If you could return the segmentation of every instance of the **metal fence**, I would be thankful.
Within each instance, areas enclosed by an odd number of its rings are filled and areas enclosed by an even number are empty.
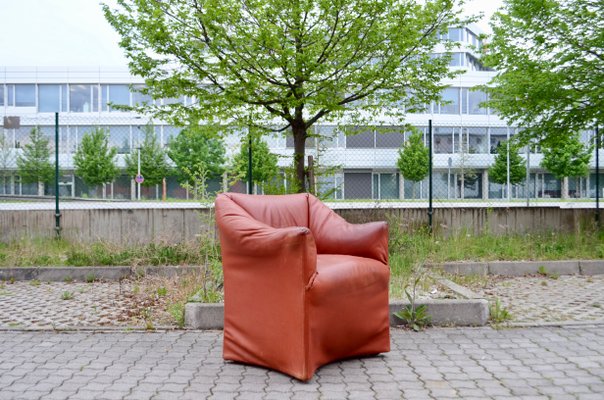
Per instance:
[[[412,129],[395,126],[368,127],[315,126],[306,144],[306,161],[309,189],[326,200],[356,202],[407,202],[426,205],[431,199],[437,205],[450,204],[454,206],[468,202],[490,204],[501,202],[523,202],[529,205],[545,201],[570,201],[594,204],[603,194],[604,173],[598,174],[597,158],[604,156],[604,151],[593,148],[588,175],[559,179],[542,166],[543,155],[537,145],[514,149],[507,145],[517,129],[481,122],[447,123],[435,121],[430,130],[428,122],[416,119]],[[35,114],[35,118],[4,119],[0,145],[0,193],[3,201],[54,196],[57,189],[61,199],[152,200],[194,200],[200,193],[185,183],[174,162],[168,155],[164,155],[170,169],[158,183],[145,178],[153,175],[156,165],[145,163],[134,173],[127,168],[127,161],[137,159],[144,149],[145,136],[151,134],[161,152],[166,152],[183,129],[127,113],[113,112],[100,117],[73,113],[59,114],[57,127],[54,114]],[[74,160],[84,137],[97,129],[107,133],[109,147],[116,150],[114,161],[120,173],[103,184],[92,184],[80,174]],[[204,175],[205,193],[211,195],[221,191],[247,191],[245,178],[234,171],[233,159],[240,151],[246,131],[240,130],[225,136],[222,142],[225,155],[221,173]],[[282,191],[292,190],[293,137],[276,132],[263,137],[271,152],[277,155],[279,174],[268,182],[254,182],[253,193],[272,193],[278,186]],[[415,131],[420,133],[424,147],[431,147],[431,172],[415,180],[405,177],[398,165],[401,147]],[[54,182],[54,172],[50,175],[41,172],[43,159],[53,165],[56,154],[60,172],[57,186]],[[594,145],[596,135],[594,131],[583,131],[581,139],[587,144]],[[504,176],[493,171],[498,153],[503,159]],[[520,179],[514,174],[520,167],[525,175]],[[40,159],[26,163],[27,156]]]

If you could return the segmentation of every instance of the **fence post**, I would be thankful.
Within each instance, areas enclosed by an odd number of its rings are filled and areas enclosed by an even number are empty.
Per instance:
[[[428,212],[429,226],[429,230],[432,234],[433,226],[433,169],[432,134],[432,121],[430,118],[428,126],[428,133],[429,155],[429,203]]]
[[[253,188],[252,167],[252,139],[251,128],[249,128],[248,131],[248,194],[253,194]]]
[[[60,221],[61,215],[59,207],[59,113],[55,111],[55,228],[57,239],[61,238],[61,230]]]
[[[600,142],[599,128],[597,125],[595,129],[596,143],[596,153],[595,157],[596,167],[596,172],[595,176],[596,180],[595,184],[596,194],[596,207],[595,220],[597,228],[601,228],[600,215],[599,198],[600,200],[600,188],[599,173],[600,175],[599,166],[599,155],[600,147],[601,143]]]

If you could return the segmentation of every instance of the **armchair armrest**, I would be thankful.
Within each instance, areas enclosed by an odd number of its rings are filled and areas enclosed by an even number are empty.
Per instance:
[[[313,196],[310,196],[310,227],[316,240],[317,252],[321,254],[343,254],[371,258],[388,265],[388,225],[385,221],[360,224],[353,224],[349,223]]]
[[[216,200],[216,217],[220,238],[224,277],[225,311],[225,337],[224,358],[235,360],[245,359],[259,365],[306,365],[305,339],[307,339],[305,313],[307,285],[316,272],[316,245],[310,230],[305,227],[274,228],[256,220],[226,195],[219,195]],[[299,371],[300,376],[305,376],[306,371]],[[291,332],[303,332],[299,335],[292,335]],[[268,345],[272,350],[266,351]]]

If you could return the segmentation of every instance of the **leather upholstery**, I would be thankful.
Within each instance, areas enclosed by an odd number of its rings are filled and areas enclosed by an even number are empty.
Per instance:
[[[232,193],[218,195],[216,202],[216,217],[220,237],[224,277],[225,310],[223,359],[270,367],[301,380],[309,380],[318,367],[337,359],[388,352],[390,348],[388,296],[389,273],[388,260],[388,231],[386,223],[350,224],[310,194],[274,196],[256,196]]]

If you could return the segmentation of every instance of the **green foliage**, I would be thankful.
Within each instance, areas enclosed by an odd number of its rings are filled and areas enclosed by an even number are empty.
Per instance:
[[[556,178],[561,179],[565,177],[580,177],[589,175],[589,164],[591,157],[591,149],[581,142],[578,134],[574,133],[558,139],[555,145],[547,145],[542,148],[543,156],[541,166],[551,172]]]
[[[30,133],[30,143],[23,146],[23,153],[17,156],[17,165],[19,174],[23,183],[51,183],[54,179],[54,165],[50,160],[49,140],[44,136],[39,128],[35,126]]]
[[[255,184],[262,185],[266,183],[270,184],[279,175],[278,160],[278,156],[270,152],[270,149],[266,142],[257,134],[252,134],[251,138],[252,144],[252,179]],[[247,181],[248,167],[249,136],[242,136],[240,150],[233,158],[234,181]]]
[[[499,299],[495,299],[494,303],[489,303],[489,315],[491,322],[497,325],[503,323],[512,319],[512,316],[508,309],[502,305]]]
[[[291,128],[295,144],[294,165],[300,191],[305,191],[304,170],[305,143],[310,128],[319,120],[334,120],[346,115],[352,120],[368,119],[379,113],[398,114],[437,99],[442,88],[441,79],[458,74],[448,69],[449,57],[431,57],[439,41],[438,35],[452,25],[464,24],[458,19],[459,8],[452,0],[428,0],[421,2],[409,0],[346,0],[318,1],[260,0],[243,4],[237,0],[210,0],[201,2],[118,0],[119,8],[103,6],[105,17],[121,36],[120,46],[126,51],[131,73],[145,78],[148,93],[155,98],[176,98],[183,95],[196,97],[196,104],[149,105],[144,109],[161,119],[178,123],[191,120],[213,122],[229,121],[231,125],[248,126],[250,121],[259,126],[271,124],[276,131]],[[451,50],[453,43],[444,43],[445,50]]]
[[[399,157],[397,163],[397,165],[402,175],[406,180],[410,180],[414,182],[418,182],[424,179],[429,174],[429,150],[424,144],[422,134],[418,132],[412,134],[399,151]]]
[[[224,170],[225,154],[225,150],[224,145],[221,139],[217,137],[215,128],[207,126],[191,125],[180,131],[178,135],[169,142],[168,147],[167,154],[176,166],[177,173],[180,182],[185,183],[191,186],[195,186],[196,180],[203,179],[205,185],[205,180],[221,176]]]
[[[168,292],[166,287],[164,286],[162,286],[157,288],[157,295],[160,297],[164,297],[166,296]]]
[[[498,144],[494,163],[488,170],[490,180],[496,183],[503,184],[507,183],[508,144],[509,146],[509,164],[510,182],[512,185],[516,185],[524,181],[526,177],[526,167],[525,160],[519,155],[519,147],[517,144],[510,141],[506,141]]]
[[[98,127],[89,132],[85,133],[82,138],[81,142],[74,156],[75,173],[88,185],[97,185],[113,181],[119,172],[115,162],[117,151],[116,147],[109,147],[109,139],[108,132],[104,129]]]
[[[595,123],[604,121],[604,99],[602,95],[604,62],[604,38],[601,30],[594,27],[604,26],[604,3],[591,0],[555,0],[541,1],[507,0],[502,10],[495,14],[491,23],[493,34],[488,45],[483,48],[483,63],[499,71],[486,89],[490,96],[488,106],[494,108],[511,125],[526,127],[520,134],[523,138],[534,138],[548,142],[552,147],[569,132],[575,132],[592,127]]]
[[[427,306],[423,305],[417,306],[416,301],[416,295],[417,287],[423,277],[422,274],[418,274],[413,281],[412,290],[412,295],[409,290],[406,286],[404,291],[409,303],[401,310],[393,314],[400,319],[413,330],[417,332],[421,330],[430,324],[431,318],[427,311]]]
[[[140,145],[140,148],[136,149],[132,154],[125,156],[126,168],[128,175],[134,178],[137,174],[138,168],[138,154],[140,151],[140,171],[144,178],[143,186],[152,186],[161,183],[164,177],[168,175],[170,168],[166,159],[165,151],[161,147],[157,140],[154,127],[153,125],[149,124],[141,128],[144,135],[143,141]]]
[[[61,296],[61,299],[64,300],[70,300],[74,298],[74,296],[73,292],[68,291],[64,291]]]

